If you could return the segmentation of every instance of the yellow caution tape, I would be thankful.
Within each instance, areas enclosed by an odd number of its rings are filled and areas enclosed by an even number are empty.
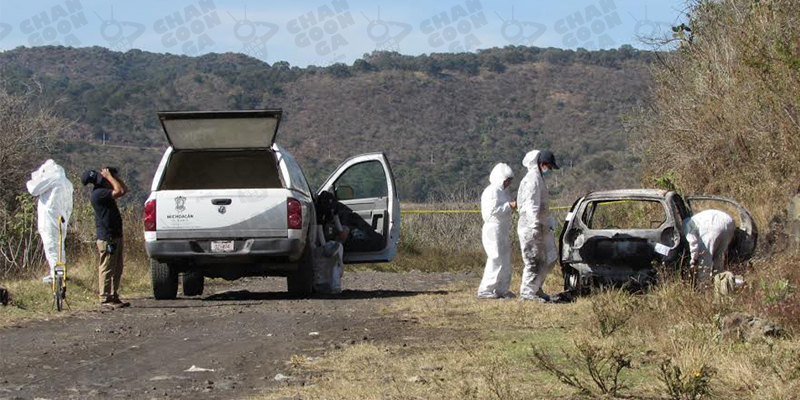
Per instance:
[[[480,210],[401,210],[401,214],[419,214],[448,213],[480,213]],[[610,204],[630,203],[633,201],[627,200],[616,201],[602,202],[603,205]],[[550,207],[551,210],[569,210],[572,206],[557,206],[555,207]]]
[[[441,213],[480,213],[480,210],[401,210],[401,213],[408,214],[420,214]]]
[[[480,213],[480,210],[401,210],[401,214],[423,214],[444,213]],[[568,209],[571,207],[551,207],[550,209],[555,210],[564,209]]]

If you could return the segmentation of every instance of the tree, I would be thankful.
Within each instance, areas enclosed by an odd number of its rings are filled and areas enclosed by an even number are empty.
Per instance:
[[[67,131],[70,126],[69,122],[57,116],[49,105],[41,101],[36,95],[41,94],[41,88],[36,86],[30,88],[28,92],[21,95],[14,95],[7,93],[4,89],[0,89],[0,140],[3,144],[0,148],[0,180],[0,209],[9,210],[14,204],[15,197],[24,190],[24,185],[31,172],[44,162],[46,157],[54,150],[58,137]]]

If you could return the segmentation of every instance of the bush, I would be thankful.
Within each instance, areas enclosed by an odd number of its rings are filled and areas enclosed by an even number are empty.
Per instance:
[[[624,351],[614,346],[605,347],[587,342],[575,342],[576,353],[564,353],[564,358],[571,368],[568,370],[556,363],[550,355],[540,348],[532,346],[532,356],[537,368],[554,376],[561,382],[577,389],[586,394],[593,394],[593,388],[603,394],[617,396],[621,390],[626,387],[620,377],[622,371],[631,367],[631,356]]]
[[[16,208],[13,212],[7,213],[1,209],[0,222],[0,269],[0,279],[6,279],[8,276],[31,272],[45,264],[44,249],[37,230],[37,223],[36,200],[28,195],[18,195],[16,199]]]
[[[592,320],[596,331],[604,338],[610,336],[615,332],[624,327],[633,316],[636,310],[636,299],[632,296],[622,290],[613,289],[592,297]]]
[[[711,379],[715,374],[715,370],[704,363],[698,371],[694,372],[688,377],[681,368],[673,363],[672,359],[667,359],[660,365],[660,374],[659,379],[664,385],[670,398],[674,400],[698,400],[710,397],[711,393],[710,383]]]

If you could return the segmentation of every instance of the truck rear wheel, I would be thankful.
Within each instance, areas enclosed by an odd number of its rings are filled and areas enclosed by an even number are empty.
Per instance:
[[[151,275],[154,298],[158,300],[169,299],[175,299],[177,295],[178,285],[178,273],[176,269],[164,263],[161,263],[155,260],[151,260]]]
[[[289,294],[294,296],[303,297],[307,297],[312,293],[313,285],[312,245],[311,240],[307,240],[303,255],[298,263],[298,270],[287,277],[287,285]]]
[[[183,292],[184,296],[197,296],[202,295],[204,288],[204,277],[202,273],[198,271],[185,271],[182,278]]]

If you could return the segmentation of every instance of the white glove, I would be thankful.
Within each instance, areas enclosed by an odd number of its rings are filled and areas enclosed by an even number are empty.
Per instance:
[[[552,216],[549,216],[547,223],[548,223],[548,227],[549,227],[551,231],[555,231],[557,222],[556,221],[555,217],[551,215]]]

